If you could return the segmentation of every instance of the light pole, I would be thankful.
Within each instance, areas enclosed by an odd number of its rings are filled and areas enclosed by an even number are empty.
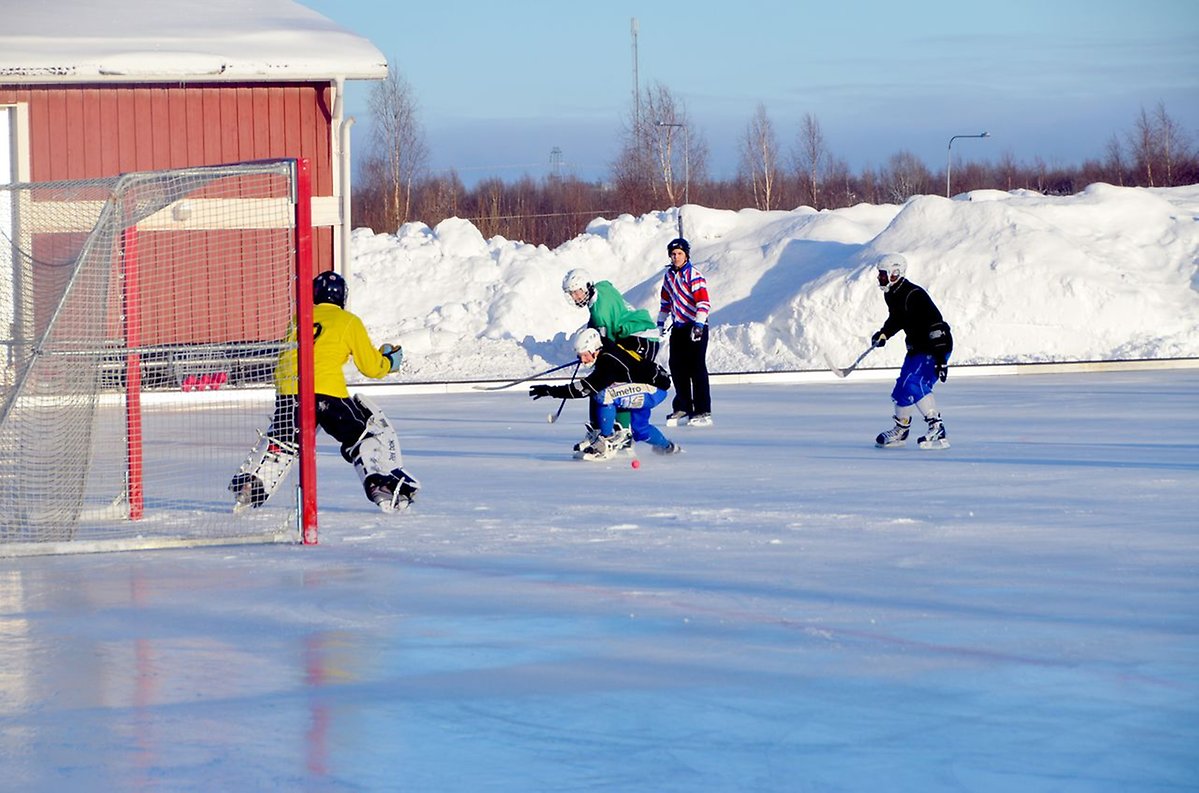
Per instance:
[[[660,127],[677,128],[681,128],[684,133],[684,159],[685,179],[683,205],[689,203],[689,130],[685,123],[675,123],[659,121],[655,124]],[[678,228],[680,237],[685,236],[683,232],[683,215],[682,206],[680,206],[678,216]]]
[[[951,181],[952,156],[951,154],[953,141],[960,138],[986,138],[990,137],[990,132],[984,132],[977,134],[970,134],[954,135],[949,139],[947,161],[946,188],[946,196],[948,199],[951,195],[950,189]]]

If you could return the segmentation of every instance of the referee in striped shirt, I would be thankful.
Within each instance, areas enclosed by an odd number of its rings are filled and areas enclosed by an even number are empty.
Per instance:
[[[661,291],[660,310],[657,321],[658,329],[664,329],[667,317],[671,318],[669,366],[676,392],[672,404],[673,411],[667,418],[668,427],[684,425],[699,427],[711,426],[711,399],[706,357],[708,342],[708,318],[711,306],[705,276],[690,262],[690,246],[687,240],[680,237],[668,242],[667,249],[671,262],[666,270]]]

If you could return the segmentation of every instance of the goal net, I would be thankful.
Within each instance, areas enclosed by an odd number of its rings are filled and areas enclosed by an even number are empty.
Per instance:
[[[294,426],[270,426],[275,402],[276,363],[282,354],[297,357],[300,394],[311,378],[311,336],[293,330],[311,326],[311,221],[307,162],[285,160],[129,174],[107,179],[0,185],[0,522],[0,556],[248,542],[315,541],[315,480],[311,397],[300,398]],[[287,434],[299,449],[285,481],[265,503],[237,510],[231,484],[268,427],[272,436]]]

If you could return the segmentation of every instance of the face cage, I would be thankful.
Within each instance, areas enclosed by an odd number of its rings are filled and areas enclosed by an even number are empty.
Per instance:
[[[566,300],[576,307],[589,307],[593,301],[595,291],[593,285],[588,284],[585,290],[565,290],[564,293]],[[574,297],[573,291],[585,291],[585,297],[580,301]]]

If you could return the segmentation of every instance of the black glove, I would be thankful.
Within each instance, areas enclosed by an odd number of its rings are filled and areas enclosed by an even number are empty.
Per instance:
[[[946,382],[948,371],[948,365],[945,363],[937,363],[935,371],[940,382]]]
[[[880,348],[884,346],[887,338],[881,330],[874,333],[871,338],[871,343],[873,347]]]
[[[547,397],[551,395],[552,386],[545,384],[535,384],[529,387],[529,394],[531,398],[535,400],[543,397]]]
[[[690,337],[693,342],[697,342],[701,341],[703,335],[704,327],[703,323],[694,323],[691,328]]]

